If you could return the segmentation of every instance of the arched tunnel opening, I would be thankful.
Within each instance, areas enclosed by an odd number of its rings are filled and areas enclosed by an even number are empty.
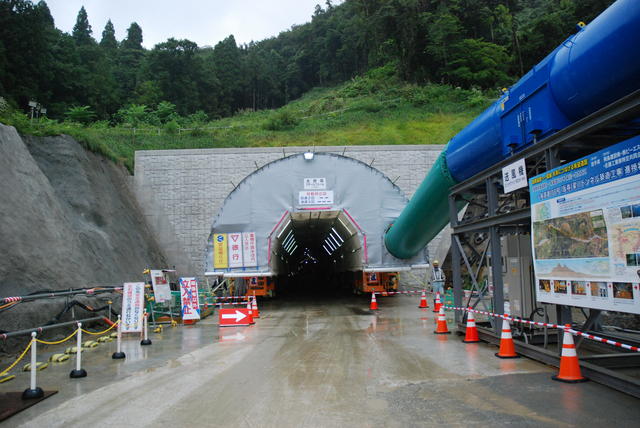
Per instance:
[[[289,156],[267,164],[245,178],[226,198],[214,221],[205,253],[206,275],[233,281],[233,294],[263,296],[337,296],[346,294],[390,291],[398,287],[398,272],[426,265],[426,249],[410,259],[397,259],[384,246],[384,234],[408,202],[401,190],[385,175],[369,165],[349,157],[328,153],[306,153]]]
[[[271,265],[281,294],[321,294],[327,291],[332,294],[344,293],[354,289],[356,273],[363,270],[364,245],[357,228],[344,212],[332,210],[311,210],[289,214],[274,240],[271,256]]]

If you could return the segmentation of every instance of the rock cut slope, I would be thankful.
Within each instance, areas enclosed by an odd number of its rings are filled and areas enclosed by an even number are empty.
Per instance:
[[[127,183],[128,178],[126,170],[95,154],[87,151],[69,136],[47,137],[21,137],[14,128],[0,125],[0,297],[28,294],[39,290],[76,288],[90,286],[120,284],[124,281],[141,280],[143,268],[150,266],[165,266],[165,257],[148,228]],[[39,322],[46,322],[60,310],[60,303],[23,304],[11,311],[11,317],[0,313],[0,330],[32,327]],[[48,311],[42,305],[53,306]]]

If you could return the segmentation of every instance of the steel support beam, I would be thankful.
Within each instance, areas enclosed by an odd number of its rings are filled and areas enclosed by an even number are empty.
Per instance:
[[[474,221],[457,226],[452,229],[456,233],[461,233],[474,232],[488,229],[493,226],[498,225],[525,223],[530,222],[530,207],[519,209],[508,213],[491,216],[483,219]]]

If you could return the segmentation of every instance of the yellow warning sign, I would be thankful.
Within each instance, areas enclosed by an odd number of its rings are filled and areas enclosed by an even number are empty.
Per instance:
[[[214,234],[213,239],[213,258],[214,268],[228,268],[228,253],[227,234]]]

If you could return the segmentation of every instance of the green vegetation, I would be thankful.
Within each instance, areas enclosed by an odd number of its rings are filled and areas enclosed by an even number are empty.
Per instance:
[[[329,0],[317,7],[309,23],[295,26],[273,38],[238,47],[232,34],[212,47],[199,47],[193,41],[170,39],[149,49],[143,48],[143,29],[133,21],[124,40],[117,41],[113,24],[108,21],[97,42],[85,9],[80,9],[71,35],[56,29],[46,1],[0,0],[0,121],[17,127],[20,132],[39,135],[70,134],[90,148],[132,168],[135,150],[184,148],[313,145],[401,144],[444,144],[497,95],[499,88],[514,81],[574,31],[576,22],[592,20],[614,0],[347,0],[336,6]],[[24,114],[31,99],[45,106],[51,119],[41,118],[35,124]]]
[[[458,89],[443,85],[431,85],[421,86],[405,83],[381,69],[375,69],[365,75],[333,88],[314,89],[301,98],[277,110],[245,111],[232,117],[211,121],[202,120],[207,117],[197,113],[186,117],[177,115],[169,102],[154,110],[141,106],[132,106],[119,112],[123,123],[118,126],[111,126],[103,120],[86,125],[81,121],[72,121],[70,116],[63,122],[45,119],[31,123],[27,116],[15,111],[0,112],[0,122],[16,126],[20,132],[39,135],[70,134],[89,148],[125,165],[132,170],[135,150],[164,149],[278,146],[412,144],[444,144],[491,102],[491,97],[481,91]]]
[[[189,40],[171,38],[147,50],[143,45],[143,29],[135,22],[131,23],[123,40],[115,39],[116,30],[109,20],[100,34],[92,29],[90,16],[81,8],[71,35],[56,29],[46,2],[31,0],[0,0],[0,94],[15,107],[26,111],[28,101],[35,100],[47,108],[49,118],[62,119],[70,108],[88,106],[97,119],[120,123],[123,119],[119,112],[132,106],[145,106],[144,112],[156,111],[163,102],[172,103],[177,114],[188,116],[201,111],[210,119],[231,116],[239,111],[277,108],[297,99],[313,88],[337,85],[379,67],[388,66],[404,81],[423,85],[436,82],[466,89],[495,90],[511,83],[570,35],[579,21],[589,22],[614,0],[346,0],[337,6],[328,0],[317,6],[308,23],[294,26],[275,37],[238,46],[232,34],[221,41],[210,40],[211,47],[201,47]],[[282,117],[269,125],[275,128],[291,127],[286,118]],[[375,103],[361,109],[376,109]]]

